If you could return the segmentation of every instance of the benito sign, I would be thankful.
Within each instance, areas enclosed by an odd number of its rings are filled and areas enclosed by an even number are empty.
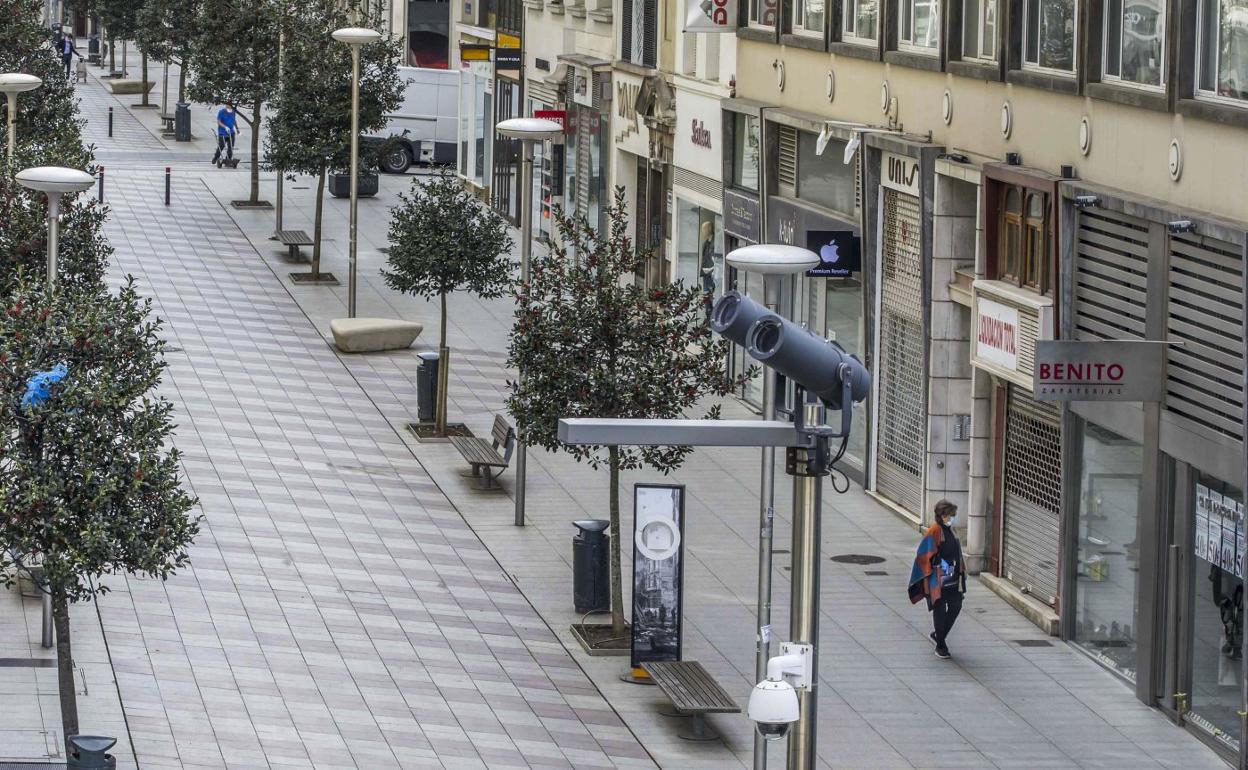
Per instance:
[[[1164,394],[1165,343],[1146,341],[1099,341],[1045,340],[1036,342],[1033,397],[1038,401],[1109,401],[1146,402],[1161,401]]]

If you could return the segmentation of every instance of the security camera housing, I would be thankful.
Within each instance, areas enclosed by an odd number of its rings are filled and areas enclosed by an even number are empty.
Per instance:
[[[750,719],[754,722],[759,733],[768,741],[779,740],[787,734],[791,725],[799,719],[799,705],[796,692],[790,684],[782,680],[766,679],[756,685],[750,696],[747,712]]]

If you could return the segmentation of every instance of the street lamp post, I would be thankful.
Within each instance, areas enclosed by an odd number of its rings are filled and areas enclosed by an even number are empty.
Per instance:
[[[57,262],[59,243],[59,224],[60,202],[63,195],[85,191],[94,184],[95,177],[81,170],[59,167],[34,167],[16,173],[16,181],[26,188],[45,193],[48,200],[47,290],[50,294],[55,292],[57,280]]]
[[[767,675],[767,665],[770,658],[770,644],[772,577],[772,544],[774,513],[774,482],[775,446],[763,446],[761,453],[759,554],[756,643],[756,681],[763,681]],[[770,244],[759,244],[736,249],[725,256],[728,265],[737,269],[762,275],[764,286],[764,306],[775,313],[780,303],[781,283],[783,275],[800,274],[820,263],[820,258],[812,252],[799,247]],[[797,484],[808,481],[799,477],[795,479],[794,546],[792,551],[794,563],[793,608],[797,609],[798,581],[808,571],[799,569],[797,540],[803,529],[798,526],[798,511],[806,506],[797,504],[807,499],[806,489],[798,491]],[[763,420],[775,420],[774,372],[763,371]],[[767,765],[767,741],[756,731],[754,737],[754,770],[764,770]],[[791,639],[812,642],[816,640],[792,634]],[[813,519],[817,525],[818,513],[816,509]],[[797,621],[795,616],[791,621],[796,629]],[[811,517],[803,517],[805,526]],[[813,590],[817,598],[817,580]]]
[[[39,87],[42,83],[41,79],[36,76],[23,73],[5,73],[0,75],[0,91],[4,92],[7,98],[7,158],[9,165],[13,163],[16,145],[16,120],[17,98],[18,93],[29,91]]]
[[[352,95],[351,118],[349,258],[348,299],[348,318],[356,318],[357,276],[357,262],[358,246],[357,233],[358,211],[358,161],[359,127],[359,84],[360,50],[363,45],[375,42],[381,39],[381,33],[371,29],[353,27],[338,29],[331,34],[334,39],[351,46],[352,56]]]
[[[528,283],[532,243],[532,197],[534,144],[560,136],[564,130],[558,122],[542,118],[522,117],[503,120],[496,125],[496,130],[501,136],[520,140],[522,147],[522,169],[519,207],[521,226],[521,254],[520,279],[522,284]],[[525,525],[525,509],[527,454],[526,443],[520,435],[516,449],[515,474],[516,479],[514,524],[521,527]],[[523,378],[523,372],[518,372],[519,377]]]

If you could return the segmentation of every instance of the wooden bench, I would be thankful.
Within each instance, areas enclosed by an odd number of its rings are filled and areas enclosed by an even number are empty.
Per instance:
[[[313,239],[305,231],[299,230],[282,230],[278,232],[278,240],[289,249],[289,259],[298,262],[303,261],[300,251],[300,246],[313,246]]]
[[[706,724],[705,715],[709,713],[740,713],[740,708],[730,694],[715,681],[700,663],[693,661],[673,661],[669,662],[643,662],[642,667],[671,701],[679,716],[692,716],[691,731],[677,733],[684,740],[701,741],[715,740],[718,736]]]
[[[450,436],[449,440],[455,448],[470,465],[472,470],[472,477],[480,479],[480,489],[500,489],[496,480],[508,466],[515,446],[516,438],[514,428],[500,415],[496,415],[492,429],[492,442],[481,438],[461,436]],[[497,473],[491,474],[491,468],[498,468]]]
[[[175,133],[175,127],[176,113],[160,113],[159,116],[162,122],[162,133]]]

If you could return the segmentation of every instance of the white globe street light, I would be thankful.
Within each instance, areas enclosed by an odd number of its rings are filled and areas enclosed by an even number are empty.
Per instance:
[[[800,274],[820,264],[819,256],[804,248],[779,244],[757,244],[736,249],[726,255],[726,263],[739,270],[763,275],[765,306],[773,312],[780,303],[780,280],[778,276]],[[772,527],[774,516],[774,486],[775,448],[765,446],[762,450],[760,493],[760,523],[757,625],[759,629],[771,627]],[[756,680],[762,682],[766,679],[770,650],[769,640],[761,632],[756,635]],[[764,371],[763,376],[763,420],[775,420],[774,374]],[[754,770],[764,770],[767,762],[767,739],[757,732],[754,739]]]
[[[36,76],[23,73],[2,73],[0,77],[0,92],[5,92],[7,99],[7,154],[8,162],[12,164],[16,143],[16,122],[17,94],[35,89],[42,85],[42,80]]]
[[[348,295],[348,318],[356,318],[357,272],[358,241],[357,236],[358,210],[358,150],[359,128],[359,88],[360,46],[379,41],[382,36],[379,32],[365,28],[342,28],[331,33],[334,40],[350,45],[352,53],[352,95],[351,118],[350,185],[349,260]]]
[[[521,224],[521,254],[520,277],[522,283],[528,283],[532,241],[532,203],[529,199],[532,194],[534,144],[558,137],[563,133],[562,125],[552,120],[532,117],[518,117],[501,121],[496,124],[496,132],[503,137],[520,140],[522,145],[522,172],[519,205]],[[515,471],[516,483],[514,525],[523,526],[525,522],[525,510],[527,451],[523,437],[518,437],[516,452]],[[444,364],[441,371],[447,371]],[[523,371],[518,375],[523,378]]]
[[[78,193],[89,189],[95,181],[93,176],[81,170],[61,167],[33,167],[16,173],[16,181],[26,188],[45,193],[48,199],[47,285],[49,293],[55,292],[57,277],[57,260],[59,244],[59,218],[61,197],[66,194]]]

